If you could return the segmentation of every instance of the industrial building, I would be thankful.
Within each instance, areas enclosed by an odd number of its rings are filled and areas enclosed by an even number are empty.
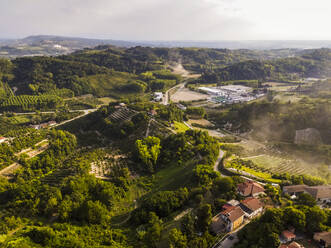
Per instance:
[[[245,102],[253,100],[258,98],[264,95],[265,94],[257,94],[253,93],[253,88],[241,85],[225,85],[227,86],[211,87],[200,87],[198,88],[199,90],[204,92],[211,96],[210,100],[213,102],[218,103],[230,104],[233,103]]]

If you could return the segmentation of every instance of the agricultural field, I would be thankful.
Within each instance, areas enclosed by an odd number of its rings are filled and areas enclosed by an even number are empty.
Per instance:
[[[264,85],[268,85],[272,87],[268,88],[273,91],[281,92],[285,92],[290,90],[296,87],[296,85],[292,84],[283,83],[275,82],[268,82],[263,84]]]
[[[208,95],[193,91],[187,88],[182,88],[172,95],[171,96],[171,101],[175,102],[186,101],[191,101],[206,100],[208,99]]]
[[[21,95],[17,96],[11,96],[2,102],[1,102],[0,106],[0,110],[5,111],[29,111],[37,109],[41,110],[48,109],[54,109],[58,107],[63,104],[63,102],[61,98],[53,95],[41,95],[37,96],[31,95]]]
[[[274,100],[277,100],[282,103],[286,103],[289,102],[294,103],[299,102],[302,98],[302,96],[297,95],[299,94],[291,93],[281,93],[277,94],[274,98]]]
[[[299,174],[316,174],[311,166],[303,162],[297,160],[287,159],[275,156],[265,155],[257,155],[259,156],[247,157],[243,159],[246,160],[250,160],[254,162],[258,167],[265,168],[269,169],[271,172],[276,173],[286,173],[298,175]]]
[[[209,127],[214,126],[211,122],[205,119],[189,119],[188,122],[188,124],[192,125],[196,124],[200,126]]]
[[[176,132],[184,132],[189,129],[190,129],[188,126],[181,122],[174,121],[174,122],[173,126]]]

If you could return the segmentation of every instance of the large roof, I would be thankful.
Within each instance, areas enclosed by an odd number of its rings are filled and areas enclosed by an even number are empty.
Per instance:
[[[331,185],[310,186],[305,185],[293,185],[289,186],[285,186],[283,187],[283,191],[289,193],[293,193],[306,192],[316,199],[331,198]]]
[[[305,248],[296,242],[294,241],[289,244],[287,246],[286,244],[282,244],[279,248]]]
[[[292,239],[296,237],[297,236],[293,233],[287,230],[285,230],[282,232],[282,236],[286,238],[287,239]]]
[[[307,186],[303,184],[301,185],[295,185],[285,186],[284,185],[283,190],[289,193],[294,193],[301,192],[305,191],[305,189]]]
[[[245,215],[241,208],[237,206],[238,207],[229,208],[231,209],[226,209],[225,211],[221,212],[221,214],[227,216],[228,219],[232,222],[233,222]]]
[[[326,185],[324,186],[317,186],[307,187],[306,190],[309,193],[316,199],[331,198],[331,187],[330,185]]]
[[[259,199],[252,197],[248,198],[247,198],[241,202],[241,203],[249,209],[253,211],[253,212],[257,210],[263,206]]]
[[[247,181],[238,185],[238,190],[242,195],[246,196],[255,195],[253,194],[264,192],[264,187],[259,184],[252,181]]]

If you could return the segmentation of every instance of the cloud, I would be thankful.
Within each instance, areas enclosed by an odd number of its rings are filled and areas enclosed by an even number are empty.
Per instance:
[[[327,24],[331,22],[330,16],[331,6],[328,0],[280,0],[276,1],[271,0],[143,0],[12,0],[0,0],[0,35],[10,37],[21,37],[33,34],[48,34],[102,38],[134,40],[225,40],[260,39],[331,39],[331,33],[327,31]]]

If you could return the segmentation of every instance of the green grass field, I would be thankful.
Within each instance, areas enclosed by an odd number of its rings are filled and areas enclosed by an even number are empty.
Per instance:
[[[185,125],[186,124],[180,122],[174,121],[174,128],[176,132],[184,132],[189,129],[189,127]]]

